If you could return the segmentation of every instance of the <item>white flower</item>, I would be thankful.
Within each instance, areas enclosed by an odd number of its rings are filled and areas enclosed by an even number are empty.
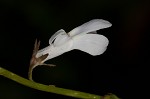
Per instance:
[[[94,55],[93,56],[102,54],[106,49],[107,46],[109,42],[107,38],[104,36],[96,33],[97,30],[110,27],[111,25],[111,23],[107,21],[100,19],[94,19],[78,27],[77,27],[68,33],[67,33],[62,29],[61,29],[58,31],[50,38],[49,43],[50,45],[43,49],[39,50],[37,54],[36,55],[37,58],[43,55],[48,54],[47,58],[41,62],[44,62],[55,57],[60,55],[66,52],[76,49],[83,51],[92,55]]]
[[[54,34],[49,40],[49,46],[46,47],[38,51],[40,43],[36,43],[38,42],[36,41],[33,54],[30,62],[29,75],[30,77],[28,78],[32,80],[32,72],[33,68],[39,65],[49,65],[43,63],[48,60],[58,56],[64,53],[75,49],[80,50],[94,56],[102,54],[106,49],[108,45],[109,41],[108,40],[105,36],[99,34],[98,35],[96,31],[100,29],[107,28],[111,26],[112,25],[110,22],[100,19],[94,19],[90,21],[86,23],[85,23],[82,25],[77,27],[68,33],[67,33],[62,29],[61,29]],[[49,66],[51,66],[50,64]]]

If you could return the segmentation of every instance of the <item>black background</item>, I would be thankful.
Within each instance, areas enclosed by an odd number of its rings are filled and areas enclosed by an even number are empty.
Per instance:
[[[52,34],[54,34],[58,29],[63,29],[67,32],[80,25],[92,19],[103,19],[107,20],[112,23],[112,27],[98,31],[99,34],[106,36],[109,40],[109,45],[105,53],[99,56],[92,56],[83,52],[75,50],[66,53],[60,56],[45,62],[57,65],[58,66],[50,68],[44,66],[36,68],[33,72],[33,79],[37,82],[45,84],[52,84],[64,88],[82,91],[95,94],[102,95],[109,93],[113,93],[123,99],[133,99],[138,96],[145,92],[145,88],[147,88],[148,70],[150,58],[149,57],[149,30],[148,32],[150,17],[150,11],[149,13],[150,6],[148,1],[140,0],[142,1],[134,0],[51,0],[47,1],[43,0],[1,0],[0,3],[0,66],[13,72],[25,78],[27,78],[29,63],[31,56],[35,39],[38,38],[41,42],[41,48],[48,46],[48,41]],[[4,77],[0,76],[0,99],[27,99],[31,98],[42,99],[43,97],[52,98],[61,98],[70,99],[70,97],[63,96],[40,91],[21,85]]]

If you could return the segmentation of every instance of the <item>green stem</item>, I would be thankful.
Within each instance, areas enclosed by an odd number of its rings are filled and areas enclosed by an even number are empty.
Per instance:
[[[1,67],[0,68],[0,75],[1,75],[12,80],[17,82],[23,85],[39,90],[53,93],[62,95],[69,96],[77,98],[92,99],[121,99],[119,98],[115,95],[114,94],[110,94],[103,96],[96,95],[88,93],[77,91],[72,90],[68,89],[60,88],[50,85],[46,85],[38,83],[35,82],[24,78],[13,73]]]
[[[39,90],[53,93],[62,95],[74,97],[78,98],[91,99],[99,99],[103,98],[101,96],[88,93],[77,91],[72,90],[68,89],[60,88],[52,86],[40,84],[41,83],[37,83],[33,81],[28,80],[9,71],[1,67],[0,68],[0,75],[1,75],[12,80],[17,82],[23,85]]]

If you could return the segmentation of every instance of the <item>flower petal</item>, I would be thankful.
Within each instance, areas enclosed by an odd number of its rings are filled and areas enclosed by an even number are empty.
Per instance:
[[[84,34],[95,31],[100,29],[107,28],[111,26],[111,23],[105,20],[101,19],[94,19],[90,21],[85,23],[80,26],[77,27],[68,33],[68,35],[73,36],[80,34]]]
[[[53,42],[58,36],[66,34],[66,32],[62,29],[58,30],[55,34],[53,34],[49,40],[49,44],[52,44]]]
[[[58,30],[54,35],[53,34],[49,41],[50,46],[53,42],[54,47],[55,46],[59,46],[65,43],[69,38],[68,34],[62,29]]]
[[[55,40],[54,41],[54,46],[60,46],[66,43],[70,38],[67,34],[63,34],[58,36],[57,36]]]
[[[93,55],[93,56],[102,54],[106,49],[108,45],[109,41],[108,40],[105,36],[97,34],[87,34],[85,35],[75,36],[73,39],[72,37],[73,41],[73,45],[72,49],[77,49],[83,51],[92,55]]]
[[[56,57],[62,54],[71,50],[72,46],[72,39],[69,40],[69,41],[60,46],[56,46],[50,45],[48,49],[43,50],[43,52],[40,52],[39,50],[38,54],[42,53],[43,54],[48,53],[49,54],[47,58],[43,61],[41,62],[44,62],[48,60]]]

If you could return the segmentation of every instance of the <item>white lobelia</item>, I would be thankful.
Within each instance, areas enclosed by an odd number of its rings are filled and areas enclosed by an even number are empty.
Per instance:
[[[30,75],[29,79],[32,80],[32,69],[37,66],[40,65],[46,65],[53,66],[55,65],[45,64],[43,63],[48,60],[58,56],[64,53],[75,49],[80,50],[94,56],[102,54],[106,49],[108,45],[109,41],[108,40],[105,36],[99,34],[98,35],[96,31],[100,29],[111,27],[112,25],[111,23],[105,20],[101,19],[94,19],[90,21],[85,23],[80,26],[79,26],[72,30],[68,33],[67,33],[62,29],[61,29],[54,34],[49,40],[49,46],[46,47],[38,51],[40,43],[37,44],[37,40],[35,44],[35,48],[33,54],[33,55],[30,62],[29,75]]]

